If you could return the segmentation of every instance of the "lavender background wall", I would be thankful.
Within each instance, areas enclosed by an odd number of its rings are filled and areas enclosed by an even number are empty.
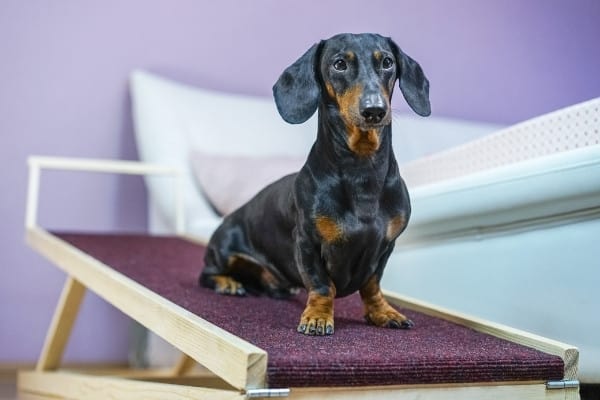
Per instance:
[[[600,2],[593,0],[552,0],[485,2],[477,0],[365,1],[352,0],[284,2],[276,0],[202,2],[191,0],[70,1],[5,0],[0,3],[0,177],[1,187],[0,205],[0,362],[34,361],[39,351],[65,276],[27,248],[22,241],[26,186],[26,157],[31,154],[126,159],[136,159],[127,85],[129,71],[139,67],[193,84],[226,91],[268,96],[279,73],[312,43],[341,31],[373,31],[394,37],[407,52],[421,63],[432,83],[431,98],[435,115],[509,124],[600,95]],[[143,230],[145,226],[145,191],[139,179],[52,173],[44,175],[42,223],[59,228]],[[125,361],[128,319],[94,296],[88,294],[66,355],[69,361]],[[398,100],[396,108],[406,109]]]

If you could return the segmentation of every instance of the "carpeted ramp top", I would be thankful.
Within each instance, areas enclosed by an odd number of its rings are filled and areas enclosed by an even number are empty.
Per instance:
[[[542,381],[562,379],[564,365],[560,357],[554,356],[410,310],[401,310],[416,323],[412,330],[398,330],[373,327],[364,323],[360,298],[355,295],[335,301],[335,335],[325,337],[310,337],[296,333],[296,327],[305,304],[306,294],[302,293],[290,300],[276,300],[265,297],[248,296],[243,298],[217,295],[210,290],[198,287],[197,280],[202,266],[204,250],[202,246],[179,238],[136,235],[56,233],[57,236],[142,285],[186,309],[265,350],[268,354],[268,382],[270,387],[289,387],[368,386],[414,384],[463,383],[538,380]]]

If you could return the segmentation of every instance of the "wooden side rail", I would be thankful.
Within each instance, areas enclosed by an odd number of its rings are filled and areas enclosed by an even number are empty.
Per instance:
[[[90,159],[68,158],[36,156],[32,156],[28,158],[29,170],[29,176],[25,227],[30,228],[37,225],[37,216],[41,170],[48,169],[70,171],[78,171],[135,175],[164,175],[174,177],[173,188],[176,220],[175,225],[177,234],[181,235],[185,233],[185,221],[183,201],[184,201],[182,175],[180,171],[176,168],[134,161],[125,161]]]

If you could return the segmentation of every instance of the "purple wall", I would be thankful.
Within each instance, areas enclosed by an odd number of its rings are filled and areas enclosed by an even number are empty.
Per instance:
[[[593,0],[553,0],[486,2],[471,0],[402,2],[398,1],[322,1],[282,2],[277,0],[200,2],[191,0],[169,1],[63,1],[59,2],[4,0],[0,4],[0,158],[3,162],[0,177],[4,189],[0,198],[1,225],[0,334],[0,362],[33,361],[38,355],[64,275],[23,245],[23,225],[26,185],[26,157],[31,154],[126,159],[136,159],[127,86],[128,72],[140,67],[197,85],[229,91],[268,96],[279,73],[312,43],[339,32],[373,31],[394,37],[406,52],[421,62],[432,83],[431,95],[434,115],[503,123],[512,123],[600,95],[600,53],[597,41],[600,36],[600,2]],[[49,173],[43,187],[42,223],[54,227],[138,230],[145,228],[145,191],[140,181],[133,178],[93,177],[71,174]],[[126,359],[127,319],[94,296],[87,297],[66,358],[72,361],[90,360],[117,361]],[[397,95],[395,107],[405,110]]]

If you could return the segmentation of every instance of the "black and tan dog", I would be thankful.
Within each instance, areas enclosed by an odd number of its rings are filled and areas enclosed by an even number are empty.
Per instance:
[[[317,137],[305,164],[298,173],[286,176],[265,188],[245,205],[226,217],[209,242],[200,284],[224,294],[243,295],[248,291],[266,292],[275,297],[284,297],[297,287],[304,286],[308,292],[308,300],[297,330],[307,335],[328,335],[334,332],[334,298],[348,295],[358,290],[364,303],[366,321],[378,326],[394,328],[411,328],[412,322],[388,305],[381,292],[379,283],[396,238],[406,227],[410,214],[409,195],[399,172],[392,148],[390,102],[396,79],[407,103],[420,116],[430,115],[429,84],[420,66],[400,50],[392,40],[375,34],[340,34],[314,45],[299,59],[283,72],[273,89],[276,105],[283,119],[292,124],[303,123],[318,109],[318,128]]]

